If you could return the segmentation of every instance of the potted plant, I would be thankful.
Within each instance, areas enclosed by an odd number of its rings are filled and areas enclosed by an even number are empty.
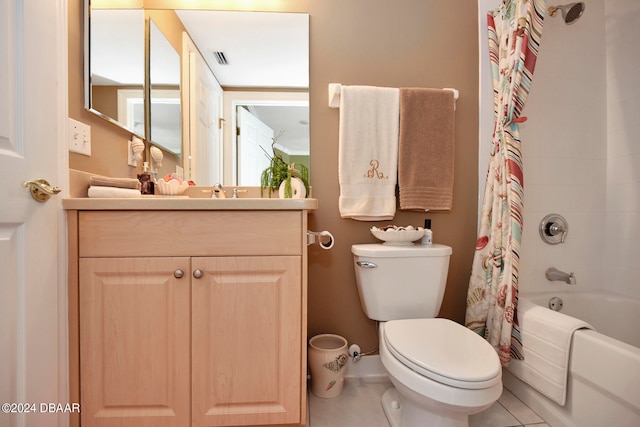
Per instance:
[[[292,198],[294,194],[294,189],[291,181],[300,180],[305,190],[304,196],[299,196],[302,198],[309,194],[309,177],[308,168],[303,164],[297,164],[295,163],[289,164],[285,162],[281,155],[275,152],[272,145],[273,156],[270,156],[265,152],[270,159],[270,163],[268,167],[262,171],[261,178],[261,196],[262,198],[264,189],[268,188],[270,197],[273,192],[279,192],[282,185],[284,198]]]

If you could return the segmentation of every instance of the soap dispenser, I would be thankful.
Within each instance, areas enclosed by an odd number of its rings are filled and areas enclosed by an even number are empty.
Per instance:
[[[154,184],[152,180],[151,181],[151,176],[148,170],[149,166],[148,162],[143,162],[143,173],[136,175],[141,184],[141,194],[154,194]]]
[[[433,241],[433,234],[431,228],[431,220],[429,219],[425,219],[424,227],[425,231],[425,235],[422,237],[421,242],[422,245],[432,245]]]

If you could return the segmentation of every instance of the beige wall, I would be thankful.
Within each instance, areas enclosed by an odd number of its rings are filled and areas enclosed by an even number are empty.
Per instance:
[[[375,242],[368,229],[373,225],[380,224],[341,219],[338,210],[338,110],[327,107],[327,85],[332,82],[395,87],[456,87],[460,92],[456,114],[456,148],[454,198],[453,210],[448,213],[397,212],[393,224],[421,226],[426,217],[431,218],[435,242],[453,246],[453,252],[441,315],[460,322],[464,320],[465,299],[474,247],[477,219],[478,80],[477,2],[473,0],[449,2],[438,0],[282,0],[270,9],[310,13],[310,110],[311,162],[313,194],[319,201],[319,209],[310,216],[310,229],[331,231],[337,240],[332,250],[324,251],[315,246],[309,247],[309,336],[321,333],[337,333],[358,344],[366,351],[377,346],[375,324],[362,313],[355,283],[350,247],[354,243]],[[134,176],[135,172],[125,164],[126,142],[130,135],[100,120],[82,109],[82,10],[80,0],[71,0],[69,4],[70,116],[92,126],[93,154],[91,158],[70,154],[70,166],[77,169],[117,176]]]

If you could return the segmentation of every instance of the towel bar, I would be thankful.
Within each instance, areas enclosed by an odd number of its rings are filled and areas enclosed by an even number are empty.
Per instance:
[[[328,88],[328,104],[330,108],[339,108],[340,104],[340,96],[342,84],[338,83],[329,83]],[[459,90],[452,88],[442,88],[445,90],[449,90],[453,92],[454,100],[454,110],[455,108],[455,102],[459,97]]]

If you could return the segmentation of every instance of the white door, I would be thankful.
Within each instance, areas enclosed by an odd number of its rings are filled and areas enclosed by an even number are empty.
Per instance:
[[[43,203],[36,202],[22,185],[24,181],[42,178],[54,185],[67,186],[59,180],[68,174],[60,165],[67,165],[63,144],[66,109],[66,0],[0,0],[0,128],[0,282],[0,414],[0,426],[16,427],[62,426],[67,424],[68,412],[57,412],[58,406],[51,407],[48,403],[65,405],[69,403],[67,390],[66,288],[64,260],[59,260],[59,238],[65,234],[60,194]]]
[[[274,135],[274,130],[264,123],[242,106],[237,106],[237,113],[238,130],[237,141],[237,157],[238,185],[247,186],[261,186],[261,172],[269,166],[271,156],[273,156],[272,144]]]
[[[187,87],[188,99],[182,98],[189,107],[184,109],[187,118],[183,118],[183,123],[188,123],[188,137],[186,141],[190,141],[189,153],[185,155],[185,165],[188,169],[188,176],[199,185],[213,185],[217,183],[222,183],[223,170],[222,151],[222,132],[220,128],[218,119],[222,117],[222,89],[204,59],[187,34],[183,32],[183,52],[189,52],[184,58],[188,59],[188,63],[183,60],[183,67],[187,66],[187,71],[182,74],[188,76],[188,82],[182,87]]]

